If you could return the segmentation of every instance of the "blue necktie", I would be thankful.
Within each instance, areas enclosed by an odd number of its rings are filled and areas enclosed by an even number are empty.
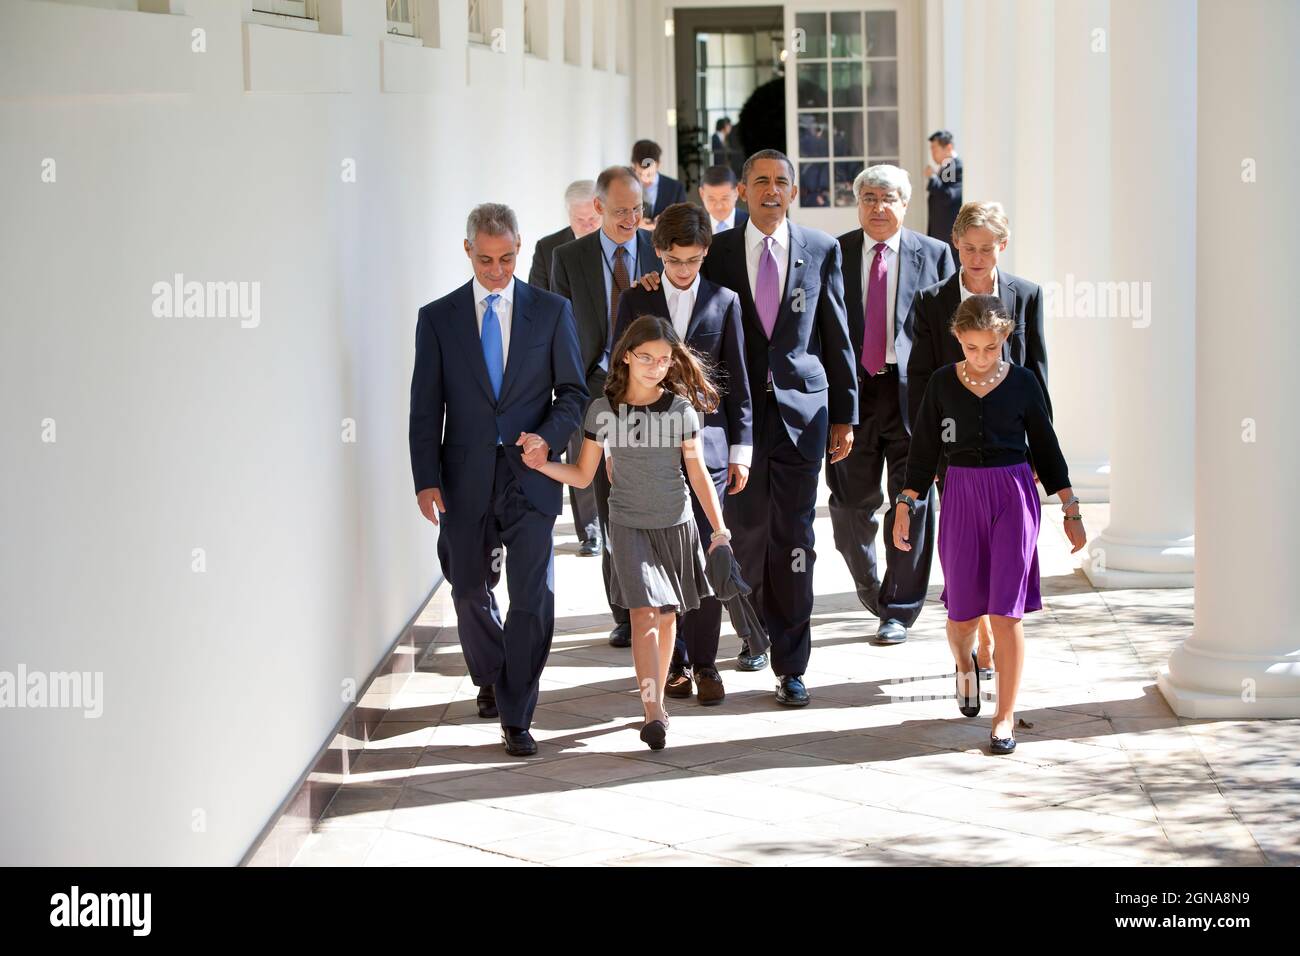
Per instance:
[[[500,298],[499,294],[494,293],[487,296],[481,331],[481,344],[489,378],[492,386],[494,397],[499,399],[503,375],[504,359],[502,333],[499,319],[494,307],[495,301]],[[497,443],[502,443],[498,433]]]

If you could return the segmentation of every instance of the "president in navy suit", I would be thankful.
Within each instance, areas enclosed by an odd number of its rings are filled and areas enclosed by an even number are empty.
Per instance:
[[[499,716],[506,752],[519,757],[537,753],[529,730],[554,630],[553,525],[561,509],[561,485],[535,470],[531,460],[555,459],[580,422],[587,395],[576,330],[568,302],[513,278],[520,241],[515,213],[502,204],[476,206],[467,219],[465,249],[474,270],[473,280],[419,310],[409,424],[410,455],[418,504],[425,517],[439,527],[438,552],[445,578],[451,583],[459,637],[472,680],[479,688],[480,716]],[[493,589],[499,581],[502,548],[511,604],[503,625]],[[526,457],[514,443],[525,430],[545,440]]]
[[[802,678],[810,659],[816,497],[823,456],[837,462],[849,454],[858,413],[856,364],[845,315],[840,245],[825,233],[789,222],[785,213],[798,192],[790,159],[777,150],[760,150],[745,160],[739,189],[751,215],[748,224],[716,234],[703,268],[703,277],[735,291],[740,299],[754,415],[754,456],[747,487],[728,501],[728,523],[733,531],[733,550],[748,581],[754,586],[770,638],[773,670],[778,677],[777,702],[791,706],[803,706],[810,700]]]
[[[859,412],[852,452],[843,461],[827,466],[829,509],[836,546],[853,576],[860,601],[879,618],[874,644],[901,644],[921,610],[926,598],[934,549],[933,493],[919,501],[911,520],[912,549],[906,553],[893,547],[893,499],[902,491],[910,441],[908,361],[914,336],[912,308],[916,292],[953,275],[954,266],[948,244],[901,226],[912,194],[907,171],[892,165],[874,165],[859,173],[853,184],[861,227],[840,236],[848,323],[853,343],[859,387]],[[885,513],[884,572],[880,571],[875,545],[886,488],[891,506]]]
[[[651,238],[664,267],[661,274],[651,273],[621,297],[611,342],[615,344],[635,319],[648,314],[670,320],[682,341],[706,360],[722,399],[717,409],[703,416],[701,439],[704,460],[721,503],[745,488],[752,460],[753,442],[751,395],[746,365],[740,300],[736,293],[699,276],[714,235],[709,214],[697,205],[684,202],[669,206],[661,215]],[[693,680],[702,705],[721,704],[726,694],[716,666],[721,621],[721,604],[715,596],[702,598],[699,609],[687,612],[680,621],[676,648],[665,691],[668,696],[683,698],[691,696]],[[712,527],[697,498],[693,498],[696,525],[706,531]]]
[[[597,176],[595,206],[602,218],[599,230],[557,248],[553,254],[551,290],[570,301],[578,331],[582,364],[591,401],[602,395],[607,374],[611,328],[618,314],[619,300],[645,272],[658,271],[663,266],[655,253],[649,233],[639,228],[643,214],[641,182],[630,167],[614,166],[604,170]],[[610,483],[604,466],[594,476],[595,499],[601,531],[602,575],[608,600],[612,573],[608,527]],[[610,646],[631,647],[631,631],[628,610],[610,602],[614,625],[609,637]],[[578,460],[584,432],[579,428],[570,439],[569,461]]]

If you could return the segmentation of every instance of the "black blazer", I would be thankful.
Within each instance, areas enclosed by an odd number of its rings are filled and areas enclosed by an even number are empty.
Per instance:
[[[927,192],[928,220],[927,233],[931,237],[950,244],[952,240],[952,229],[962,204],[962,160],[958,155],[952,158],[953,174],[950,181],[944,181],[942,166],[939,175],[931,176],[927,182]]]
[[[771,371],[775,398],[788,435],[806,461],[817,461],[825,455],[830,423],[857,424],[858,411],[856,364],[846,322],[839,243],[826,233],[789,222],[790,248],[786,285],[770,342],[757,314],[749,282],[745,246],[747,229],[734,228],[715,235],[703,266],[704,277],[736,292],[740,298],[751,395],[764,396],[769,369]]]
[[[610,332],[609,299],[605,291],[604,273],[609,268],[600,239],[602,229],[555,248],[552,261],[551,291],[571,301],[576,323],[588,390],[592,397],[602,394],[606,371],[601,362]],[[633,284],[645,273],[662,270],[662,263],[654,251],[649,231],[637,229],[637,274],[629,277]]]
[[[898,281],[893,322],[893,337],[899,372],[899,407],[903,414],[905,425],[910,430],[908,395],[908,365],[914,339],[913,305],[916,292],[948,278],[955,270],[950,250],[947,244],[905,228],[901,228]],[[865,332],[865,296],[862,282],[863,250],[868,248],[865,233],[860,228],[844,234],[837,238],[842,250],[846,310],[849,330],[853,344],[856,366],[860,371]]]
[[[659,177],[655,203],[652,212],[651,218],[657,218],[669,205],[686,201],[686,192],[683,183],[660,172]]]
[[[550,281],[553,252],[561,245],[573,241],[576,237],[571,227],[567,226],[558,231],[547,235],[536,241],[534,255],[527,282],[532,286],[551,292]]]
[[[753,445],[751,392],[745,361],[745,350],[740,301],[736,293],[701,277],[692,314],[686,330],[686,344],[709,360],[714,370],[714,383],[723,397],[717,410],[703,415],[702,434],[705,465],[712,471],[727,471],[731,445]],[[637,286],[621,296],[612,340],[616,343],[634,319],[642,315],[653,315],[672,320],[663,284],[651,292]]]
[[[548,516],[561,513],[562,485],[523,463],[521,451],[514,443],[522,431],[534,432],[547,440],[554,461],[580,423],[587,398],[570,306],[564,299],[515,280],[510,340],[499,398],[494,397],[483,354],[471,281],[419,310],[409,418],[409,446],[415,490],[440,487],[446,509],[477,517],[485,513],[491,497],[499,433],[508,463],[531,506]]]
[[[939,368],[962,361],[964,357],[960,344],[950,331],[951,320],[960,304],[960,272],[943,281],[918,292],[913,307],[914,331],[912,348],[908,364],[908,399],[910,420],[915,421],[929,378]],[[1027,368],[1035,375],[1046,400],[1049,417],[1052,409],[1047,383],[1048,375],[1045,341],[1042,287],[1027,280],[998,270],[998,295],[1015,324],[1003,350],[1004,359]]]

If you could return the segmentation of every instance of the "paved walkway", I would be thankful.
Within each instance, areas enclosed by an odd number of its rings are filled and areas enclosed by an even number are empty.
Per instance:
[[[479,720],[443,588],[420,619],[418,672],[392,700],[375,687],[365,703],[388,707],[389,716],[299,855],[295,865],[777,864],[1300,865],[1300,721],[1201,721],[1175,718],[1154,685],[1155,673],[1192,624],[1192,590],[1094,591],[1077,568],[1058,522],[1045,522],[1040,546],[1045,611],[1027,617],[1028,659],[1019,706],[1018,750],[997,758],[987,753],[992,705],[973,721],[961,718],[951,697],[953,667],[944,636],[937,563],[929,603],[905,645],[880,649],[865,642],[875,623],[857,602],[847,570],[834,548],[823,500],[817,524],[816,604],[809,707],[790,711],[774,704],[771,669],[754,674],[733,671],[737,642],[725,618],[720,666],[729,696],[720,708],[672,700],[669,748],[653,754],[637,738],[641,721],[629,650],[609,648],[598,560],[577,557],[567,517],[557,525],[557,630],[533,730],[541,752],[529,761],[505,757],[495,722]],[[1083,508],[1091,535],[1105,528],[1108,508],[1098,505]]]

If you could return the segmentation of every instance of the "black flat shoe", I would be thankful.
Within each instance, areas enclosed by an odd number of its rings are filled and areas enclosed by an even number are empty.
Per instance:
[[[515,728],[503,726],[501,732],[501,737],[507,754],[514,756],[530,756],[537,753],[537,744],[527,728]]]
[[[579,544],[577,551],[577,556],[590,557],[600,555],[602,551],[602,547],[600,541],[585,541]]]
[[[663,750],[666,744],[667,725],[664,721],[656,720],[646,722],[640,732],[640,739],[648,745],[651,750]]]
[[[491,684],[479,688],[476,700],[479,717],[484,719],[495,718],[499,716],[496,704],[494,688]]]
[[[1011,754],[1016,748],[1016,741],[1014,737],[999,738],[991,734],[990,739],[990,753],[997,755]]]
[[[979,685],[980,678],[977,658],[973,651],[971,657],[975,679],[975,692],[973,698],[964,696],[961,689],[961,680],[962,672],[957,671],[956,678],[956,695],[959,705],[959,709],[963,716],[970,718],[978,716],[981,708]]]

